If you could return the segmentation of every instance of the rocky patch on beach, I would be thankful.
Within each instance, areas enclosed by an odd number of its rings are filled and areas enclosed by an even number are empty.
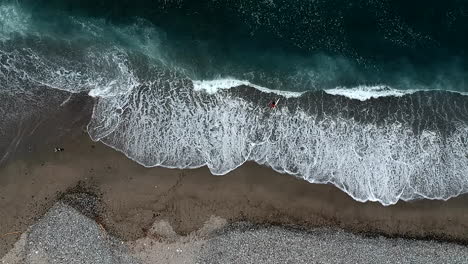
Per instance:
[[[211,216],[201,228],[187,235],[178,235],[167,221],[159,220],[155,222],[144,237],[133,241],[124,241],[108,233],[102,224],[96,221],[98,213],[92,210],[101,210],[96,198],[85,193],[72,193],[63,196],[62,200],[58,202],[38,221],[23,233],[13,248],[1,260],[2,264],[32,263],[36,264],[55,263],[79,264],[92,263],[154,264],[161,263],[333,263],[343,262],[358,263],[462,263],[468,259],[468,248],[461,245],[431,241],[386,238],[378,236],[374,237],[364,237],[336,229],[321,228],[308,230],[277,226],[262,226],[244,222],[229,224],[223,218]]]

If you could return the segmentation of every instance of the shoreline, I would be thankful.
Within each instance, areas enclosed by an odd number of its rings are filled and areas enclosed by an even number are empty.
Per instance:
[[[157,221],[168,221],[178,235],[185,235],[199,229],[212,216],[221,217],[231,223],[244,221],[261,226],[280,226],[306,230],[317,227],[337,228],[363,236],[372,237],[378,236],[432,240],[468,244],[468,195],[462,195],[446,201],[424,200],[400,202],[395,205],[385,206],[375,202],[359,203],[333,185],[312,184],[292,176],[278,173],[269,168],[250,162],[223,176],[213,176],[206,167],[187,170],[159,168],[146,168],[129,159],[123,154],[101,143],[92,141],[84,130],[91,114],[93,100],[88,97],[74,96],[61,110],[48,115],[34,130],[30,136],[24,138],[8,161],[0,166],[0,203],[2,223],[0,227],[0,235],[12,232],[23,232],[54,205],[59,198],[76,191],[77,186],[96,195],[100,201],[96,215],[109,233],[128,242],[145,237],[152,224]],[[20,235],[0,236],[0,256],[4,255],[13,245]],[[53,152],[56,146],[65,148],[63,152]]]

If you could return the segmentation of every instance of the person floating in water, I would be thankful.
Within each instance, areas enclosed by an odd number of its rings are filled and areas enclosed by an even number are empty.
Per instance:
[[[273,109],[277,107],[279,100],[278,98],[278,100],[274,101],[276,100],[271,101],[268,105],[271,109]]]

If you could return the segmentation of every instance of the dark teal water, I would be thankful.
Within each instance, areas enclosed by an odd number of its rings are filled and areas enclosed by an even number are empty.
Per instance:
[[[400,89],[437,89],[463,91],[467,90],[468,2],[455,0],[443,1],[383,1],[366,0],[354,1],[270,0],[219,0],[215,1],[153,0],[118,1],[102,0],[67,1],[57,0],[24,0],[19,2],[31,12],[34,20],[54,23],[54,31],[74,35],[85,33],[75,31],[67,20],[72,16],[99,21],[115,27],[133,25],[139,21],[154,30],[152,40],[159,42],[157,52],[170,63],[182,68],[195,79],[210,79],[228,76],[247,80],[273,89],[290,90],[311,90],[347,86],[384,84]],[[104,33],[100,40],[112,44],[117,40]],[[144,38],[147,31],[135,31],[135,38]],[[119,40],[126,43],[132,40]]]

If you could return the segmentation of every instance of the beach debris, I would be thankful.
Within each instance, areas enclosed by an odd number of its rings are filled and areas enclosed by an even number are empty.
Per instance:
[[[59,147],[55,147],[54,150],[54,152],[60,152],[64,151],[64,148]]]
[[[19,231],[14,231],[16,232],[12,232],[6,233],[0,236],[0,238],[5,237],[11,235],[17,235],[22,233]]]
[[[104,234],[108,234],[107,233],[104,227],[101,223],[97,223],[99,226],[101,230]]]

